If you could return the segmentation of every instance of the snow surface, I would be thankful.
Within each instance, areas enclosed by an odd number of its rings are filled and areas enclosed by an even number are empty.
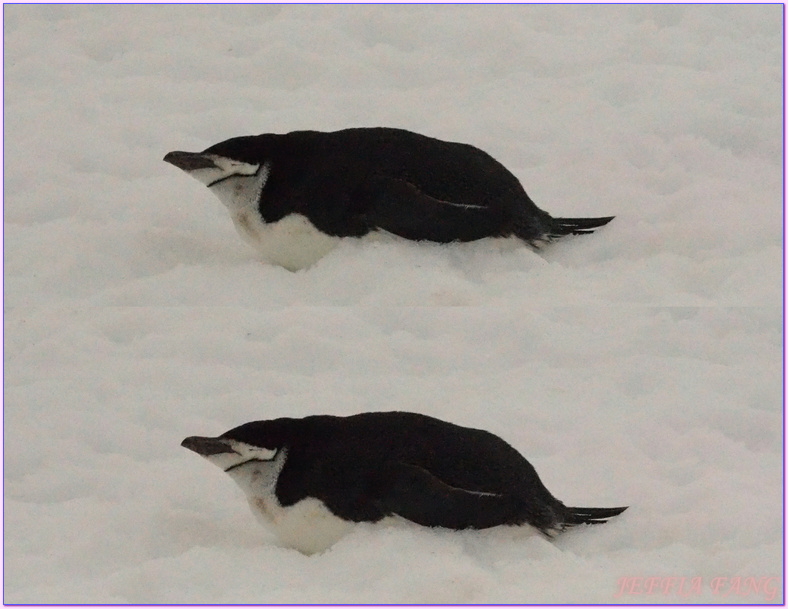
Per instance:
[[[304,602],[487,603],[592,602],[783,602],[782,6],[182,6],[5,6],[4,411],[4,593],[6,602],[251,603]],[[568,239],[538,253],[516,244],[435,245],[346,241],[311,269],[295,273],[261,263],[236,233],[225,209],[203,186],[160,160],[169,150],[198,150],[237,134],[390,125],[482,147],[515,172],[537,204],[556,216],[618,216],[594,235]],[[551,542],[523,528],[456,533],[413,526],[361,526],[323,554],[310,557],[277,546],[256,522],[234,481],[178,444],[188,435],[215,435],[251,419],[398,409],[417,411],[497,433],[523,452],[556,496],[571,505],[632,506],[605,526],[576,529]]]

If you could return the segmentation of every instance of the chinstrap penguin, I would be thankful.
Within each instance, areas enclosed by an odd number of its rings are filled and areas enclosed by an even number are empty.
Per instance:
[[[409,240],[445,243],[472,241],[489,237],[517,237],[535,247],[567,235],[587,233],[608,223],[613,217],[585,218],[554,218],[533,203],[516,177],[487,153],[471,145],[445,141],[395,128],[355,128],[332,132],[304,131],[231,138],[199,152],[172,151],[163,159],[204,183],[225,204],[240,235],[259,250],[266,260],[293,270],[309,266],[337,245],[338,239],[387,232]]]
[[[406,412],[372,412],[345,417],[318,415],[300,419],[284,418],[246,423],[215,437],[187,437],[181,445],[206,458],[229,474],[243,490],[254,514],[277,536],[281,544],[309,554],[327,549],[359,522],[375,522],[397,516],[422,526],[452,529],[482,529],[503,525],[531,525],[549,538],[574,525],[602,523],[628,508],[569,508],[550,494],[529,462],[509,444],[490,432],[463,427],[424,415]]]

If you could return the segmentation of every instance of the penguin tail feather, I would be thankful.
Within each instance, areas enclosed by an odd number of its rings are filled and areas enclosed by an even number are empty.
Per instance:
[[[629,507],[625,506],[626,507],[601,508],[568,507],[564,520],[563,527],[566,528],[582,524],[601,524],[606,522],[610,518],[619,515]]]
[[[546,240],[555,240],[567,235],[575,235],[592,233],[596,229],[609,223],[615,216],[608,217],[588,218],[550,218],[550,225],[545,235]]]

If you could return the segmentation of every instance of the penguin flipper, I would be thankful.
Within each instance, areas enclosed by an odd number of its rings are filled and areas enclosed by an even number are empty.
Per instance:
[[[385,489],[381,498],[381,507],[384,512],[397,515],[423,526],[457,529],[482,529],[504,524],[520,524],[523,519],[517,517],[520,512],[516,501],[512,497],[496,493],[461,489],[446,483],[425,469],[418,466],[398,462],[392,464],[387,468]]]
[[[444,243],[455,241],[470,241],[493,236],[501,236],[502,218],[488,206],[453,202],[433,197],[421,191],[419,187],[405,180],[382,177],[373,179],[369,186],[368,199],[370,203],[364,214],[366,223],[370,229],[383,230],[411,240],[425,240]]]

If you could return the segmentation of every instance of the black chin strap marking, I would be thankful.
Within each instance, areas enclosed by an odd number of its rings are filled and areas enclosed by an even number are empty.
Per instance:
[[[225,176],[214,181],[207,185],[208,189],[219,183],[231,178],[236,177],[249,177],[249,178],[257,176],[260,172],[260,171],[263,166],[261,163],[258,168],[254,174],[244,175],[233,173],[227,176]]]
[[[258,462],[270,462],[276,459],[279,453],[278,449],[270,459],[251,458],[245,461],[235,464],[224,470],[227,473],[234,469],[242,466],[251,462],[257,461]]]
[[[229,472],[234,469],[251,462],[256,461],[262,461],[259,459],[253,458],[246,461],[233,465],[223,471],[227,472],[225,473]]]

